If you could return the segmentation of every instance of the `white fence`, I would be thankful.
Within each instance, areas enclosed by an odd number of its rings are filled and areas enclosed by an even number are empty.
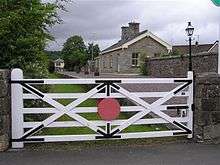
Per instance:
[[[143,138],[154,137],[179,136],[188,136],[188,138],[192,138],[193,125],[193,72],[188,72],[188,78],[145,78],[123,79],[113,78],[115,79],[24,79],[22,70],[18,69],[14,69],[11,74],[12,116],[12,148],[23,148],[24,143],[39,142],[79,141],[113,139]],[[97,113],[97,107],[79,107],[80,104],[90,98],[96,99],[101,98],[126,98],[137,104],[134,106],[121,106],[121,112],[131,113],[134,115],[126,119],[119,119],[109,122],[101,120],[89,120],[79,114],[88,113]],[[94,85],[95,87],[86,93],[44,93],[40,91],[32,85],[47,84],[53,85],[56,84],[75,84]],[[166,92],[131,92],[121,86],[121,84],[176,84],[175,88]],[[35,134],[44,128],[53,128],[56,127],[60,128],[73,127],[86,127],[94,131],[95,134],[61,135],[37,135]],[[161,131],[129,132],[127,133],[122,131],[130,126],[135,125],[148,125],[151,124],[172,124],[176,129]],[[24,107],[24,100],[29,100],[31,99],[35,100],[38,99],[42,100],[52,106],[47,108],[41,107],[28,108]],[[28,114],[34,115],[39,114],[53,114],[41,122],[37,121],[28,122],[24,121],[24,115]],[[175,104],[167,105],[164,103],[175,97],[182,97],[186,98],[186,102],[183,104]],[[178,117],[172,117],[165,112],[172,109],[173,110],[181,110],[182,115]],[[56,99],[76,99],[66,106],[59,103]],[[55,121],[65,114],[73,119],[73,121]],[[142,98],[153,98],[151,97],[158,98],[157,100],[150,104]],[[153,118],[143,118],[151,112],[154,115]],[[105,93],[101,93],[99,92],[105,89]],[[23,89],[28,92],[24,92]]]

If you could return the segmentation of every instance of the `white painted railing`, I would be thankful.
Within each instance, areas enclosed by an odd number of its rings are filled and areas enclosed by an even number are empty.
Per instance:
[[[188,138],[192,138],[193,125],[193,72],[188,72],[187,78],[144,78],[122,79],[115,78],[107,79],[24,79],[22,70],[18,69],[14,69],[11,74],[12,109],[12,148],[23,148],[24,143],[33,142],[47,142],[70,141],[100,140],[103,139],[117,139],[140,138],[154,137],[177,136],[188,136]],[[136,103],[136,106],[121,106],[121,112],[131,112],[135,115],[127,119],[119,119],[109,122],[101,120],[88,120],[80,115],[84,113],[97,113],[97,107],[77,107],[83,102],[90,98],[96,99],[105,98],[126,98]],[[78,84],[95,85],[95,87],[86,93],[44,93],[32,86],[38,84]],[[96,134],[78,135],[34,135],[44,128],[53,128],[55,127],[61,128],[66,127],[87,127],[97,133]],[[167,92],[130,92],[120,84],[176,84],[175,88]],[[133,125],[147,125],[150,124],[171,124],[176,127],[173,130],[161,131],[124,133],[123,130]],[[34,100],[39,98],[53,107],[40,107],[26,108],[23,104],[24,100]],[[42,121],[24,122],[24,116],[28,114],[53,114]],[[165,105],[166,102],[174,97],[181,98],[187,98],[185,102],[186,103]],[[173,117],[169,116],[166,112],[170,110],[181,110],[182,115]],[[65,106],[56,101],[56,99],[76,99],[66,106]],[[63,115],[65,114],[75,120],[73,121],[55,121]],[[147,103],[143,98],[159,98],[151,104]],[[154,118],[142,118],[151,113],[155,114]],[[23,93],[24,88],[29,93]],[[101,93],[99,92],[105,89],[105,93]]]

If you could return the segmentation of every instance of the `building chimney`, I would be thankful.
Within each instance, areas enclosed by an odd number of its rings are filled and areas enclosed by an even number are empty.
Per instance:
[[[140,23],[130,22],[132,23],[129,23],[130,34],[131,36],[132,37],[138,34],[140,31],[139,27]]]
[[[129,27],[125,26],[121,27],[122,30],[121,39],[122,40],[124,41],[129,39],[133,37],[139,33],[139,25],[141,24],[132,22],[130,24],[129,22]]]
[[[121,27],[122,30],[121,39],[122,40],[124,41],[129,39],[129,27],[125,26]]]

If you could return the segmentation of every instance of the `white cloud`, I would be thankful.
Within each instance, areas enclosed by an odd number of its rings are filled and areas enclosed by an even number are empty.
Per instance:
[[[105,48],[120,39],[120,27],[127,24],[128,22],[133,21],[140,22],[142,30],[148,29],[159,36],[163,39],[174,44],[181,44],[185,43],[186,37],[184,30],[187,26],[187,22],[191,21],[195,28],[195,34],[200,36],[200,43],[206,43],[213,42],[218,39],[218,25],[220,22],[220,8],[214,6],[210,0],[144,0],[76,0],[65,5],[69,12],[60,12],[60,15],[63,20],[63,24],[55,26],[51,31],[54,35],[56,39],[56,43],[51,43],[48,49],[53,50],[61,49],[64,41],[72,35],[80,35],[85,39],[87,43],[93,41],[100,44],[101,48]]]

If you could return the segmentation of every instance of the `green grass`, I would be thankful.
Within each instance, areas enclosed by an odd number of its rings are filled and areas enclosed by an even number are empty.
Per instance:
[[[95,132],[90,129],[86,127],[79,127],[73,128],[75,127],[72,127],[68,128],[45,128],[40,132],[38,133],[41,135],[75,135],[79,134],[77,135],[82,134],[94,134]]]
[[[55,73],[51,73],[49,74],[49,78],[52,79],[62,78],[63,77],[59,74],[54,72]]]
[[[94,134],[95,132],[90,129],[86,127],[71,127],[69,128],[45,128],[40,132],[37,134],[50,135],[65,135],[84,134]],[[88,87],[81,85],[53,85],[50,89],[50,93],[84,93],[88,91]],[[122,131],[125,132],[132,132],[157,131],[166,130],[168,129],[164,126],[158,125],[132,125],[134,126],[130,126],[124,130]],[[101,120],[99,116],[95,113],[81,113],[80,115],[88,120]],[[88,99],[79,105],[78,107],[96,107],[96,100],[94,99]],[[72,99],[59,99],[57,101],[64,105],[67,105],[73,101],[75,101]],[[63,115],[62,117],[57,120],[58,121],[72,121],[75,120],[71,118],[67,115]],[[119,117],[119,119],[126,119],[130,117],[127,113],[121,113]],[[50,78],[61,78],[60,75],[56,74],[52,74],[51,73]]]
[[[77,85],[58,84],[60,85],[55,85],[51,86],[50,93],[84,93],[88,91],[88,87],[81,85],[75,84]],[[87,107],[96,106],[96,101],[93,99],[89,99],[85,101],[78,106],[82,107]],[[73,101],[75,100],[72,99],[58,99],[60,100],[56,100],[60,103],[64,105],[67,105]],[[55,74],[50,74],[50,78],[62,78],[59,74],[53,73]]]
[[[55,93],[76,93],[85,92],[85,89],[80,85],[70,85],[61,84],[57,85],[53,85],[51,88],[51,91]]]
[[[39,133],[42,135],[69,135],[86,134],[93,134],[97,133],[95,132],[90,129],[86,127],[72,127],[70,128],[45,128]],[[163,126],[159,125],[132,125],[134,126],[130,126],[122,131],[122,133],[135,132],[141,132],[158,131],[163,131],[167,130],[167,128]]]

